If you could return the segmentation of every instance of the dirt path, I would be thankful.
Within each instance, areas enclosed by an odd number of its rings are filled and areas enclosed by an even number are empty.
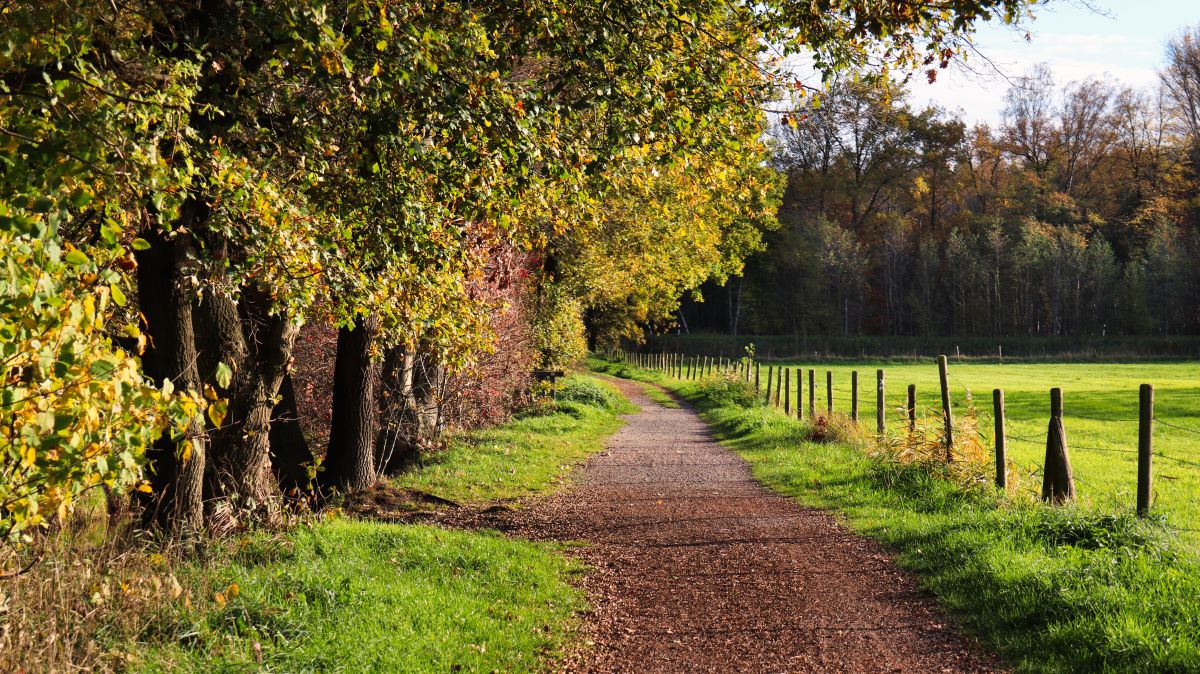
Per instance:
[[[642,409],[609,441],[608,450],[592,458],[572,489],[516,516],[513,533],[530,538],[587,541],[579,553],[594,569],[584,581],[595,611],[588,618],[584,637],[593,644],[568,660],[564,669],[573,672],[919,672],[998,671],[1000,664],[951,627],[909,576],[899,571],[876,544],[846,532],[827,514],[772,494],[752,480],[745,462],[713,441],[706,425],[689,409],[666,409],[649,400],[635,383],[616,382]]]

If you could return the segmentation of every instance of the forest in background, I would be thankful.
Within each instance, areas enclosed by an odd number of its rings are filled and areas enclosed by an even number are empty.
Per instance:
[[[1200,29],[1193,26],[1169,39],[1159,86],[1151,91],[1123,87],[1100,77],[1060,85],[1045,64],[1012,81],[999,127],[969,126],[955,114],[938,108],[914,109],[902,87],[874,88],[844,77],[815,105],[802,106],[773,125],[774,165],[787,179],[778,230],[765,235],[766,250],[748,259],[744,277],[705,285],[698,300],[686,301],[676,324],[679,332],[809,336],[1035,336],[1200,335],[1200,268],[1194,263],[1200,252]]]

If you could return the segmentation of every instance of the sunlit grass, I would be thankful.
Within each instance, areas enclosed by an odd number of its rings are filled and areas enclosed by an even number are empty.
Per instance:
[[[1039,485],[1049,413],[1049,390],[1058,386],[1064,391],[1064,419],[1081,506],[1110,511],[1129,511],[1135,507],[1138,427],[1138,386],[1143,383],[1155,385],[1155,464],[1154,507],[1187,538],[1200,544],[1200,493],[1200,362],[1071,364],[1067,363],[1005,364],[953,363],[949,367],[953,408],[961,413],[970,404],[976,408],[986,445],[993,448],[992,389],[1005,390],[1008,458],[1024,469],[1027,484]],[[835,409],[847,410],[851,370],[860,372],[860,416],[872,426],[875,413],[875,371],[885,369],[889,427],[902,429],[907,385],[916,383],[919,412],[940,409],[937,364],[894,364],[870,362],[831,365],[789,361],[784,364],[816,370],[818,409],[825,405],[825,371],[834,372]]]
[[[603,440],[621,426],[620,414],[635,411],[635,407],[604,382],[580,375],[571,375],[563,385],[564,393],[557,404],[531,416],[524,417],[495,428],[455,437],[445,449],[426,459],[423,464],[394,478],[393,483],[398,486],[420,490],[456,502],[486,501],[519,498],[539,493],[558,486],[568,479],[572,466],[603,447]],[[608,391],[611,397],[598,405],[569,399],[573,383],[587,381]]]
[[[582,593],[566,581],[577,567],[549,545],[512,540],[495,534],[454,531],[425,526],[393,525],[340,519],[289,532],[285,541],[256,539],[220,566],[191,565],[180,568],[181,580],[196,592],[186,606],[177,602],[153,621],[128,659],[135,671],[224,672],[263,671],[300,672],[449,672],[536,671],[566,646],[575,612],[583,607]]]

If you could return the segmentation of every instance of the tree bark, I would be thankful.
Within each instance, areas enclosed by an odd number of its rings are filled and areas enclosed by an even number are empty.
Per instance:
[[[201,364],[206,378],[229,403],[228,415],[220,429],[213,429],[210,468],[206,475],[206,486],[213,499],[234,500],[235,507],[260,514],[269,520],[277,514],[279,488],[271,469],[270,438],[272,412],[291,358],[291,349],[300,328],[285,316],[270,314],[271,301],[257,288],[244,288],[239,303],[219,292],[207,291],[201,304],[206,342]],[[229,387],[221,387],[215,375],[221,362],[233,371]]]
[[[377,478],[375,458],[378,416],[377,392],[379,388],[380,370],[378,361],[372,357],[372,346],[378,327],[378,318],[372,316],[357,319],[352,327],[339,329],[333,388],[332,417],[329,442],[324,468],[324,483],[348,490],[360,490],[372,486]]]

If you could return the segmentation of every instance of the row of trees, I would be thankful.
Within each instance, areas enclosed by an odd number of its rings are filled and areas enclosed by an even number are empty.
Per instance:
[[[1200,272],[1192,262],[1200,251],[1200,125],[1200,27],[1171,39],[1160,87],[1147,92],[1096,79],[1056,86],[1047,67],[1037,67],[1010,88],[999,128],[969,127],[960,119],[939,109],[913,110],[902,91],[840,81],[818,107],[803,108],[776,127],[776,165],[789,179],[780,218],[785,227],[770,235],[766,252],[750,261],[745,277],[717,293],[717,306],[692,309],[692,324],[744,332],[812,334],[981,335],[1195,334],[1200,331]]]
[[[1015,20],[1020,0],[947,0],[943,2],[743,2],[717,0],[406,2],[390,0],[198,0],[194,2],[43,0],[8,3],[0,17],[0,243],[6,258],[0,277],[0,537],[13,542],[66,515],[85,491],[103,488],[115,504],[136,488],[147,522],[181,534],[278,514],[283,490],[314,477],[322,486],[358,489],[374,482],[398,446],[415,447],[451,413],[472,418],[463,401],[510,396],[521,377],[481,383],[479,372],[507,372],[572,356],[586,337],[608,343],[674,311],[681,291],[737,272],[772,221],[776,178],[765,166],[763,106],[790,86],[766,51],[812,53],[823,71],[920,63],[949,53],[974,22],[996,14]],[[454,409],[443,403],[453,390],[473,391]],[[295,413],[306,405],[322,410],[304,419]]]

